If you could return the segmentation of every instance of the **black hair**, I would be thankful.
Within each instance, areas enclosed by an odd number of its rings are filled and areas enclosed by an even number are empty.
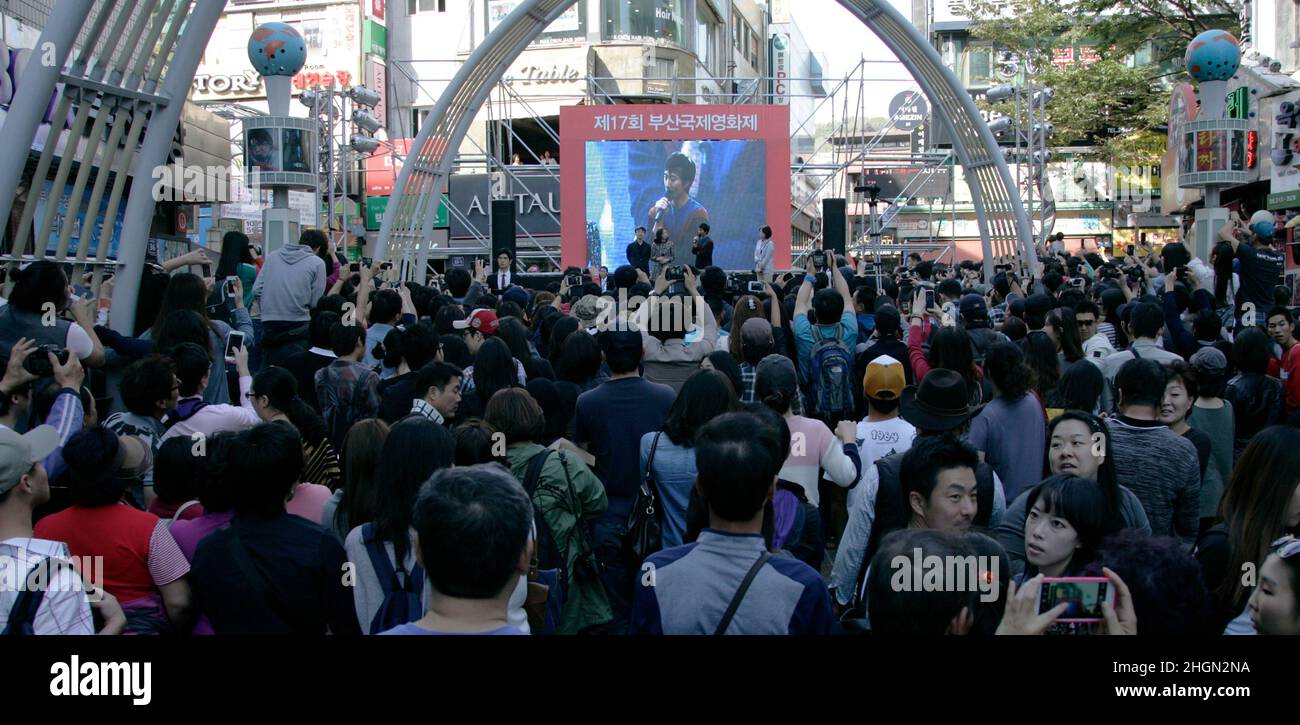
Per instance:
[[[407,364],[411,371],[417,371],[425,365],[436,358],[440,346],[438,334],[430,321],[421,321],[401,331],[400,342],[400,349],[401,357]],[[398,366],[395,360],[385,359],[384,365],[391,368]]]
[[[134,362],[126,368],[122,375],[119,389],[123,404],[130,413],[146,417],[154,417],[156,403],[160,400],[169,400],[176,380],[176,367],[172,360],[164,356],[155,354],[144,357]]]
[[[436,360],[428,363],[419,369],[412,387],[413,399],[421,399],[425,397],[431,387],[444,388],[452,378],[463,377],[463,372],[461,368],[451,363]]]
[[[690,447],[696,434],[703,425],[720,415],[741,410],[740,403],[726,376],[716,371],[701,370],[692,374],[683,385],[668,412],[663,427],[663,432],[674,445]]]
[[[958,327],[941,327],[930,340],[930,349],[927,357],[930,368],[943,368],[955,371],[962,376],[972,397],[979,391],[980,385],[974,374],[975,366],[974,349],[969,333]]]
[[[331,350],[339,357],[347,356],[354,352],[358,343],[364,344],[366,339],[366,332],[365,328],[357,324],[348,325],[341,322],[332,327],[330,333]]]
[[[531,359],[532,355],[528,340],[528,332],[525,326],[519,319],[512,317],[504,317],[499,320],[499,324],[496,336],[506,343],[513,357],[523,362]]]
[[[434,472],[451,466],[454,453],[454,443],[449,432],[445,428],[422,416],[410,416],[392,426],[384,443],[376,471],[377,490],[374,499],[376,503],[372,522],[377,540],[393,544],[396,562],[404,562],[410,546],[409,532],[412,521],[412,505],[421,486]],[[418,450],[419,455],[411,455]]]
[[[553,324],[548,342],[548,354],[553,365],[557,363],[562,352],[564,340],[578,330],[581,324],[574,316],[563,316]]]
[[[468,291],[472,283],[472,277],[466,269],[458,267],[454,267],[447,271],[444,278],[446,290],[455,298],[463,298]]]
[[[1070,365],[1061,376],[1046,398],[1046,407],[1091,411],[1096,408],[1105,384],[1105,379],[1099,368],[1094,364],[1082,365]]]
[[[473,368],[473,379],[476,395],[485,405],[496,391],[518,386],[518,377],[514,360],[506,343],[495,336],[491,336],[486,339],[475,357]]]
[[[454,442],[454,465],[460,467],[488,463],[497,463],[508,466],[508,459],[503,455],[498,456],[494,452],[498,440],[497,431],[483,419],[471,418],[453,428],[451,432]]]
[[[1089,313],[1095,316],[1098,322],[1102,322],[1102,316],[1100,307],[1093,301],[1086,299],[1077,303],[1074,307],[1074,311],[1076,315],[1085,313]]]
[[[1061,352],[1065,357],[1066,361],[1072,363],[1081,360],[1084,356],[1081,337],[1074,310],[1069,307],[1058,307],[1050,311],[1047,316],[1047,320],[1056,329],[1060,344]]]
[[[58,312],[66,309],[68,302],[67,290],[68,279],[61,265],[49,260],[39,260],[13,273],[15,285],[8,299],[8,304],[13,305],[15,309],[30,313],[41,314],[45,303],[51,303]]]
[[[744,393],[743,374],[737,361],[730,353],[724,350],[715,350],[706,357],[715,371],[722,373],[730,383],[733,391],[738,396]]]
[[[554,364],[558,379],[584,385],[599,374],[602,359],[600,346],[595,337],[583,331],[576,331],[565,338],[559,355]]]
[[[323,349],[331,349],[330,330],[341,321],[340,314],[330,311],[318,311],[312,318],[309,324],[309,338],[311,346]]]
[[[1266,372],[1269,361],[1272,357],[1272,341],[1264,331],[1257,327],[1249,327],[1236,334],[1233,344],[1233,361],[1236,367],[1243,373],[1251,373],[1262,374]]]
[[[207,301],[209,293],[203,279],[191,273],[179,273],[172,276],[163,295],[162,305],[151,335],[156,342],[164,337],[163,326],[171,319],[170,315],[178,310],[186,310],[194,312],[202,318],[204,329],[210,328],[210,324],[207,315]]]
[[[349,429],[344,439],[343,451],[340,457],[340,467],[342,474],[342,497],[331,523],[336,531],[344,538],[350,529],[371,522],[378,494],[377,471],[384,444],[391,426],[380,418],[367,418],[356,422]]]
[[[1096,559],[1084,572],[1090,576],[1102,576],[1102,567],[1109,568],[1121,578],[1129,589],[1136,618],[1140,622],[1139,633],[1144,636],[1201,635],[1217,634],[1212,615],[1212,597],[1205,585],[1197,559],[1188,555],[1181,540],[1171,537],[1156,537],[1137,529],[1125,529],[1104,539],[1097,551]]]
[[[1025,361],[1023,353],[1017,345],[1009,342],[999,342],[989,347],[986,355],[984,369],[1002,396],[1012,401],[1021,399],[1033,387],[1034,373]]]
[[[771,227],[767,225],[765,225],[760,228],[760,233],[766,238],[771,238],[773,234],[773,231]]]
[[[438,309],[434,316],[434,323],[440,335],[457,335],[461,332],[453,326],[454,322],[460,321],[466,319],[466,314],[464,310],[460,305],[454,304],[446,304]]]
[[[210,327],[201,314],[190,310],[173,310],[162,319],[156,334],[152,334],[155,351],[166,354],[182,343],[192,343],[201,347],[211,353],[211,340]]]
[[[978,561],[975,551],[962,535],[933,529],[899,529],[884,536],[870,564],[867,584],[868,612],[872,633],[879,636],[945,635],[964,607],[974,616],[978,601],[976,582],[965,581],[967,572],[960,566],[945,566],[938,569],[944,577],[953,576],[954,581],[945,581],[938,586],[921,586],[922,571],[916,571],[913,562],[918,550],[923,558],[938,557],[942,561]],[[912,571],[912,586],[896,587],[895,579],[908,570]]]
[[[242,232],[232,230],[224,233],[220,257],[214,272],[214,278],[219,281],[231,276],[237,276],[240,263],[252,263],[251,253],[249,249],[249,238]]]
[[[1124,363],[1116,374],[1114,383],[1122,398],[1121,403],[1122,407],[1139,406],[1149,406],[1158,408],[1161,404],[1166,386],[1167,374],[1165,368],[1152,359],[1133,359]]]
[[[286,498],[299,481],[304,464],[301,438],[295,428],[276,423],[264,423],[238,434],[231,440],[227,465],[233,507],[238,514],[269,516],[284,512]]]
[[[62,457],[70,464],[76,463],[75,467],[70,465],[69,472],[71,501],[73,505],[92,508],[110,505],[119,501],[135,481],[131,478],[115,475],[99,475],[112,467],[120,445],[118,435],[100,425],[73,433],[62,449]]]
[[[206,474],[202,469],[207,466],[206,456],[196,456],[192,450],[194,443],[188,436],[176,436],[162,442],[153,458],[153,481],[154,493],[162,500],[173,503],[180,503],[197,498],[202,488],[202,481]]]
[[[812,306],[815,318],[813,321],[819,324],[834,324],[838,322],[844,311],[844,300],[838,291],[829,287],[817,291],[814,295]]]
[[[1216,305],[1225,305],[1229,302],[1226,297],[1233,273],[1233,261],[1235,256],[1231,244],[1225,241],[1221,241],[1216,244],[1211,253],[1211,264],[1213,268],[1215,277],[1214,296]]]
[[[251,394],[267,397],[271,408],[285,414],[305,442],[314,447],[327,437],[325,426],[319,414],[299,397],[296,377],[286,369],[273,366],[259,371],[252,381]]]
[[[463,336],[454,334],[442,334],[439,338],[439,346],[443,353],[443,360],[464,369],[473,363],[473,356],[469,353],[468,345]]]
[[[751,413],[735,412],[721,415],[706,424],[697,432],[695,440],[698,485],[713,514],[726,521],[740,522],[752,520],[764,507],[784,460],[781,454],[783,444],[770,426]]]
[[[1134,337],[1151,339],[1157,337],[1164,324],[1164,311],[1158,304],[1142,302],[1137,304],[1129,313],[1129,328]]]
[[[525,319],[525,313],[522,307],[514,301],[502,301],[497,306],[497,313],[500,321],[507,319],[515,319],[522,323]]]
[[[1024,339],[1028,336],[1029,330],[1025,321],[1017,317],[1012,316],[1008,316],[1003,323],[999,331],[1008,337],[1010,341],[1017,342]]]
[[[203,393],[201,385],[203,378],[208,375],[211,369],[211,360],[207,350],[192,342],[185,342],[170,350],[169,354],[175,365],[176,376],[181,380],[180,397],[189,397]]]
[[[402,307],[402,300],[400,294],[394,289],[381,289],[371,296],[368,318],[371,323],[390,323],[400,316]]]
[[[909,450],[904,455],[900,463],[900,480],[902,484],[905,500],[914,492],[919,494],[928,502],[942,471],[958,468],[968,468],[975,472],[979,466],[979,457],[974,448],[951,433],[944,433],[939,435],[918,436]]]
[[[1192,329],[1195,340],[1214,341],[1221,339],[1222,327],[1222,320],[1214,310],[1208,309],[1201,309],[1195,314],[1192,325]]]
[[[1055,344],[1047,333],[1040,330],[1029,331],[1024,339],[1023,346],[1027,364],[1035,372],[1036,390],[1042,398],[1049,397],[1059,380],[1061,372],[1060,363]]]
[[[1294,324],[1294,317],[1291,312],[1287,307],[1280,305],[1276,305],[1270,309],[1265,318],[1266,322],[1276,316],[1282,316],[1288,324]]]
[[[1190,398],[1194,400],[1199,397],[1199,386],[1191,368],[1185,360],[1177,359],[1164,364],[1167,374],[1166,387],[1176,379],[1181,383]]]
[[[204,443],[204,457],[195,457],[195,468],[197,496],[206,513],[220,513],[230,511],[233,507],[231,484],[228,479],[229,447],[231,441],[238,435],[230,431],[224,431],[213,435],[207,436]],[[187,438],[181,438],[182,442],[193,444]]]
[[[1107,496],[1099,483],[1071,474],[1058,474],[1050,477],[1030,490],[1025,509],[1026,515],[1025,531],[1027,537],[1030,530],[1029,518],[1036,503],[1041,502],[1045,514],[1067,520],[1076,531],[1080,546],[1073,554],[1063,576],[1077,576],[1086,565],[1092,562],[1096,549],[1104,537],[1118,530],[1116,518],[1110,514]],[[1033,564],[1026,564],[1026,577],[1031,577],[1037,572]]]
[[[310,228],[302,231],[300,235],[298,243],[309,247],[314,250],[319,250],[328,246],[328,238],[320,229]]]
[[[515,581],[520,560],[526,549],[533,523],[533,507],[528,495],[510,473],[499,465],[484,464],[437,471],[420,489],[414,499],[411,520],[417,534],[421,560],[430,584],[440,595],[465,599],[492,599]]]
[[[675,152],[669,155],[665,163],[665,171],[677,175],[683,182],[688,189],[693,183],[697,173],[695,164],[691,159],[681,152]]]
[[[601,345],[605,360],[612,374],[618,375],[638,371],[642,362],[643,350],[642,345],[633,345],[614,348],[604,342],[608,338],[602,335]]]
[[[962,294],[962,287],[960,282],[954,279],[945,279],[938,283],[936,287],[936,291],[943,296],[951,298],[960,298]]]

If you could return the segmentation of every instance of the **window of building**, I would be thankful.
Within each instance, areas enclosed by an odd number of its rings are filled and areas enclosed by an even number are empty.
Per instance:
[[[711,73],[715,74],[719,73],[722,26],[721,20],[702,2],[697,2],[696,40],[695,51],[701,64]]]
[[[976,87],[989,85],[993,82],[992,53],[989,48],[974,47],[968,49],[966,57],[967,70],[966,85],[972,87]]]
[[[602,0],[605,39],[654,39],[668,42],[686,48],[686,22],[684,17],[683,0]]]
[[[446,12],[446,0],[407,0],[407,7],[408,15],[413,15],[418,13],[437,12],[441,13]]]

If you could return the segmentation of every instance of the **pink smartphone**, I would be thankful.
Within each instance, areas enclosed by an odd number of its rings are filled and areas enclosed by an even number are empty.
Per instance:
[[[1104,618],[1102,606],[1103,602],[1110,603],[1114,607],[1114,589],[1106,577],[1065,577],[1061,578],[1043,578],[1041,586],[1038,613],[1047,612],[1061,603],[1068,603],[1066,611],[1056,620],[1059,622],[1102,622]]]

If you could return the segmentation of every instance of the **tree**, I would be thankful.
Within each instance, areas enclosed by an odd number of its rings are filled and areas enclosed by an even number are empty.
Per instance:
[[[1026,81],[1051,87],[1055,93],[1046,115],[1055,128],[1054,142],[1061,145],[1083,142],[1092,145],[1094,158],[1118,165],[1148,164],[1164,150],[1163,128],[1167,119],[1168,83],[1182,73],[1179,62],[1188,40],[1206,29],[1217,27],[1234,31],[1241,26],[1237,12],[1228,0],[1081,0],[1068,4],[1055,0],[973,0],[968,6],[972,20],[971,35],[974,40],[991,44],[996,52],[1018,63]],[[1096,58],[1055,63],[1054,50],[1087,46],[1095,51]],[[1010,103],[992,104],[981,100],[980,105],[996,113],[1011,115]]]

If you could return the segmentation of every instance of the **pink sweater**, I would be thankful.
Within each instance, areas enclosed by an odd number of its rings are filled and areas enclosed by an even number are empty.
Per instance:
[[[836,485],[847,488],[854,483],[856,471],[853,461],[845,454],[843,444],[825,424],[818,420],[801,416],[790,416],[785,419],[791,431],[791,451],[779,474],[780,478],[802,486],[809,501],[815,506],[819,504],[818,483],[818,473],[822,468]]]

